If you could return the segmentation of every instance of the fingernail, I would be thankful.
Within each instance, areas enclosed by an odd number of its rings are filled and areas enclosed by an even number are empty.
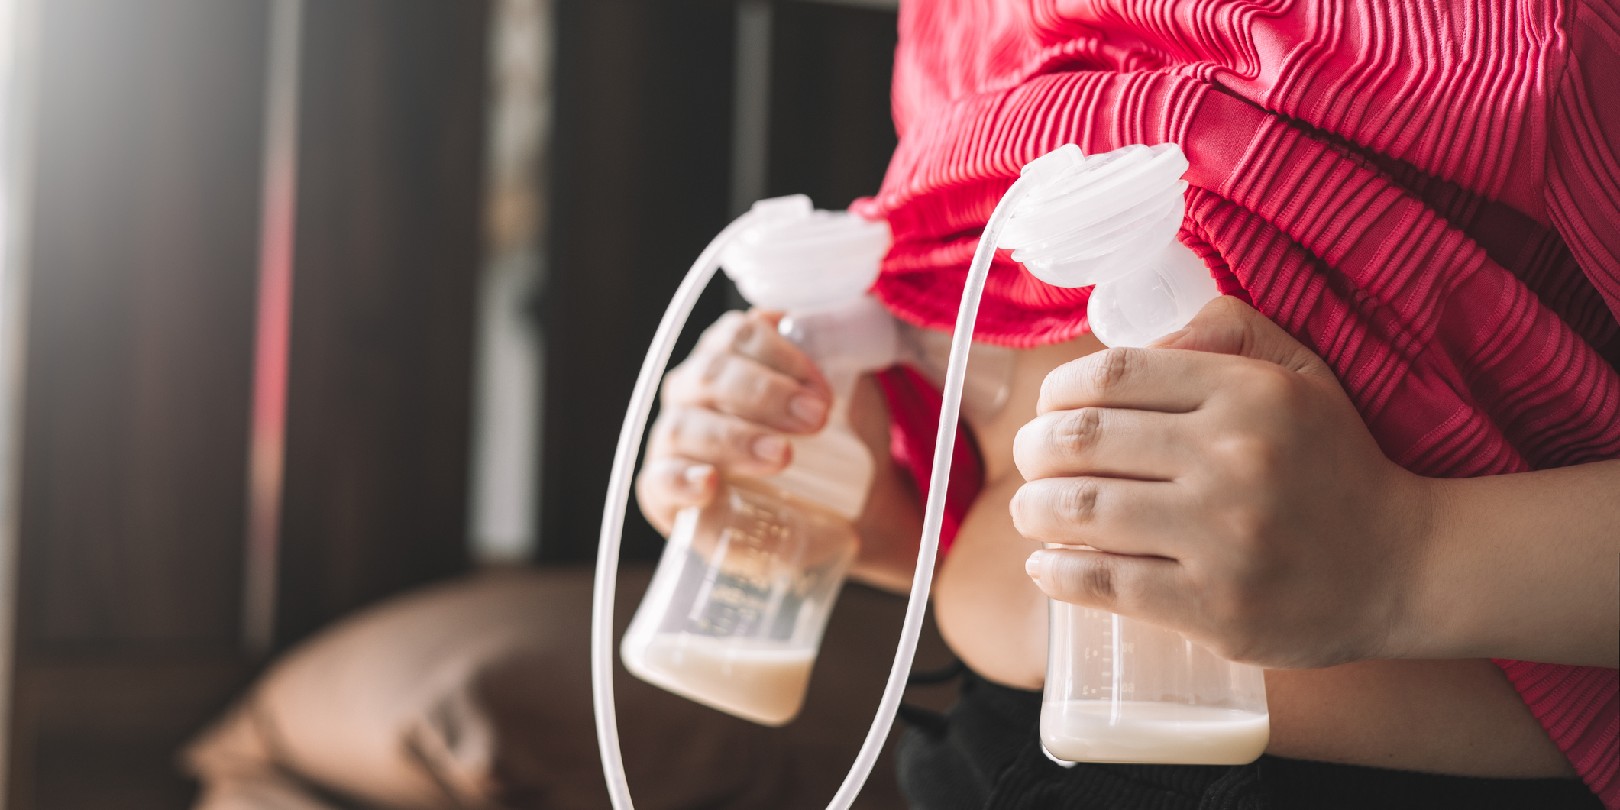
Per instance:
[[[769,462],[778,463],[785,460],[787,451],[787,441],[780,436],[768,435],[757,438],[752,445],[752,451],[758,459]]]
[[[1036,551],[1027,558],[1025,568],[1027,575],[1038,583],[1044,570],[1046,559],[1048,555],[1043,551]]]
[[[808,426],[816,426],[820,425],[828,410],[827,404],[818,397],[810,394],[799,394],[791,398],[789,405],[790,412],[800,421]]]
[[[682,482],[689,490],[699,490],[704,486],[713,470],[713,466],[705,465],[697,465],[687,468],[682,474]]]

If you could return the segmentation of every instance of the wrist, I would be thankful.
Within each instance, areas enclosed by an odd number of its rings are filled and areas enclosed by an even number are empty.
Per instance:
[[[1384,648],[1374,657],[1392,659],[1432,659],[1454,657],[1445,653],[1457,635],[1462,612],[1458,610],[1454,576],[1447,576],[1458,497],[1454,480],[1428,478],[1402,470],[1396,512],[1396,527],[1389,535],[1396,545],[1391,556],[1390,576],[1392,583],[1391,608]]]

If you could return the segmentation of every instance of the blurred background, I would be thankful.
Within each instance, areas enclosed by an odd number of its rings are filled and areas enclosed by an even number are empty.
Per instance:
[[[176,753],[280,656],[342,616],[396,594],[493,566],[574,572],[592,560],[612,447],[632,380],[661,311],[692,257],[730,219],[760,197],[802,191],[827,208],[876,191],[894,139],[887,108],[895,3],[863,0],[0,0],[0,664],[0,760],[5,808],[184,808],[198,795]],[[646,560],[660,541],[633,516],[626,554]],[[736,299],[718,283],[693,321],[705,325]]]

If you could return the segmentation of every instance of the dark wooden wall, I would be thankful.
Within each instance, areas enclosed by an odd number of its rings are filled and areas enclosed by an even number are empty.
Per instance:
[[[277,636],[284,642],[300,637],[331,618],[382,596],[466,568],[466,492],[473,306],[478,267],[485,116],[487,4],[436,0],[306,0],[301,117],[298,223],[287,405],[287,462]]]
[[[771,35],[771,84],[765,195],[808,194],[820,208],[836,209],[877,191],[895,145],[890,106],[890,87],[896,36],[895,12],[881,9],[800,2],[780,3],[774,8]]]
[[[195,727],[249,671],[238,644],[246,443],[257,247],[265,4],[53,2],[42,4],[37,187],[29,287],[20,505],[20,585],[8,808],[110,807],[95,791],[109,784],[135,808],[174,800],[173,751],[185,729]]]
[[[7,805],[10,810],[180,808],[190,792],[173,765],[174,750],[264,664],[246,629],[245,585],[269,572],[273,652],[360,604],[463,568],[469,378],[483,140],[487,1],[465,0],[306,0],[301,33],[297,186],[281,476],[273,554],[263,560],[245,552],[259,288],[267,47],[274,0],[40,0],[43,19],[22,446],[20,594]],[[547,338],[541,544],[544,561],[581,561],[592,554],[611,450],[632,378],[669,294],[700,246],[748,201],[733,198],[737,8],[760,0],[556,0],[558,39],[546,290],[539,308]],[[840,206],[876,188],[891,145],[887,96],[893,13],[782,0],[771,5],[768,129],[760,193],[809,192],[821,206]],[[632,518],[631,554],[652,554],[658,540]],[[706,324],[727,304],[717,286],[697,317]]]
[[[655,327],[683,273],[707,241],[752,200],[732,199],[735,137],[762,138],[765,151],[762,185],[753,196],[808,193],[821,207],[840,207],[877,189],[894,143],[888,100],[895,32],[893,11],[809,2],[765,2],[771,19],[761,41],[740,44],[768,52],[767,132],[734,132],[738,46],[737,2],[650,2],[646,0],[559,0],[558,88],[542,317],[546,345],[540,547],[544,562],[580,562],[593,557],[611,458],[628,395]],[[661,541],[634,513],[626,523],[625,555],[645,558],[656,554]],[[728,307],[725,282],[717,282],[693,316],[686,342]]]
[[[641,358],[672,292],[689,262],[730,215],[728,198],[734,11],[728,4],[634,0],[558,0],[553,151],[550,157],[550,221],[545,245],[546,279],[540,307],[545,354],[539,543],[542,562],[575,562],[587,558],[594,547],[618,427]],[[645,556],[657,540],[645,526],[632,520],[625,539],[632,555]],[[708,295],[695,319],[713,320],[724,306],[719,289]]]
[[[263,663],[244,638],[248,437],[253,391],[269,0],[47,0],[41,8],[37,169],[28,293],[20,506],[20,587],[7,806],[11,810],[184,807],[188,789],[174,765],[175,750]],[[275,566],[275,648],[364,602],[464,567],[466,421],[483,134],[485,3],[468,0],[313,0],[304,14],[294,286],[287,371],[284,493]]]

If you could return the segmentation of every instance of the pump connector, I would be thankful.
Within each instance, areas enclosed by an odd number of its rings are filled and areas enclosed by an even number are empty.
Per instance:
[[[1185,325],[1218,291],[1201,259],[1175,239],[1185,213],[1183,174],[1190,164],[1175,143],[1152,146],[1135,145],[1087,158],[1076,145],[1066,145],[1030,163],[1023,170],[1024,193],[998,242],[1039,279],[1055,286],[1073,288],[1095,285],[1088,312],[1091,329],[1108,346],[1142,346]]]

